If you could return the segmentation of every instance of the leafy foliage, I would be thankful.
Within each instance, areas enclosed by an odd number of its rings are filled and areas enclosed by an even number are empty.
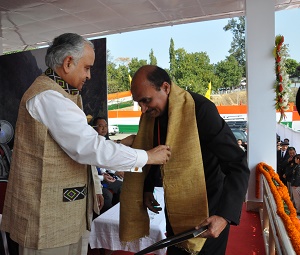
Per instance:
[[[174,79],[179,86],[185,89],[204,95],[207,89],[208,83],[211,81],[216,80],[214,73],[214,65],[210,64],[210,60],[206,52],[187,53],[183,48],[178,48],[180,49],[175,50],[175,60],[173,70]]]
[[[142,60],[138,60],[138,58],[132,58],[132,59],[128,66],[130,70],[129,73],[131,76],[132,78],[133,76],[138,69],[144,65],[147,65],[147,60],[141,59]]]
[[[169,55],[170,68],[166,70],[169,74],[173,82],[185,89],[204,95],[207,90],[210,81],[212,85],[212,91],[216,91],[220,88],[235,88],[239,86],[242,77],[245,77],[245,17],[241,17],[229,20],[228,24],[223,29],[226,31],[231,31],[233,34],[233,40],[229,51],[230,55],[223,60],[214,65],[210,63],[210,59],[206,52],[199,52],[189,53],[183,48],[175,49],[174,39],[170,38]],[[117,58],[118,65],[111,61],[111,57],[108,53],[107,75],[108,85],[108,93],[112,93],[120,91],[129,90],[130,86],[129,75],[132,77],[141,66],[148,64],[157,65],[157,59],[154,54],[153,49],[151,49],[149,55],[149,60],[134,58]],[[300,72],[297,68],[300,64],[296,61],[292,59],[287,59],[287,71],[290,76],[300,76]]]
[[[117,68],[116,64],[111,62],[107,64],[107,77],[108,89],[108,93],[112,93],[129,90],[130,89],[128,68],[124,65],[119,65]]]
[[[287,60],[286,58],[286,62],[285,65],[287,70],[286,70],[290,78],[291,77],[299,77],[300,75],[300,70],[297,69],[300,64],[296,60],[288,58]]]
[[[171,79],[175,81],[174,73],[175,63],[175,50],[174,41],[171,37],[169,51],[169,59],[170,67],[169,74],[171,78]]]
[[[150,61],[150,65],[157,65],[157,59],[154,55],[153,49],[151,49],[149,56]]]
[[[223,88],[224,87],[225,88],[239,87],[242,76],[242,70],[237,61],[233,55],[230,55],[230,56],[225,59],[227,60],[220,61],[216,66],[215,74],[221,79]]]
[[[231,47],[229,51],[230,54],[235,57],[243,71],[242,75],[246,77],[246,68],[245,47],[245,18],[246,17],[242,16],[241,17],[235,18],[229,20],[227,25],[223,28],[226,31],[231,31],[233,35],[233,39],[231,43]]]

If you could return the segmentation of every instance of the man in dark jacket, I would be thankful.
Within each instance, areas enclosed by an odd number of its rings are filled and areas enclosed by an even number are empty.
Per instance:
[[[279,176],[281,181],[286,185],[287,185],[286,179],[282,176],[285,174],[285,168],[288,162],[289,157],[290,157],[288,152],[289,144],[288,142],[281,142],[281,149],[277,151],[277,172]]]
[[[148,140],[147,136],[152,138],[152,146],[159,144],[170,145],[173,157],[162,169],[158,167],[155,172],[153,168],[145,175],[143,203],[149,210],[158,213],[158,204],[153,195],[153,189],[155,185],[162,183],[165,193],[167,232],[168,236],[195,227],[207,225],[209,229],[202,234],[200,239],[194,243],[187,243],[178,247],[173,246],[168,248],[168,255],[191,254],[185,250],[207,255],[225,254],[230,224],[239,225],[242,206],[248,186],[249,173],[245,153],[239,147],[233,134],[227,124],[220,116],[215,106],[212,102],[201,95],[186,91],[171,83],[169,75],[162,69],[156,66],[147,65],[140,68],[133,77],[131,89],[134,101],[139,103],[142,113],[139,132],[136,139],[141,135],[143,139],[139,146]],[[121,219],[126,214],[125,207],[122,212],[122,195],[125,199],[124,186],[127,186],[125,177],[121,197]],[[207,197],[207,201],[200,195],[204,192]],[[204,214],[207,203],[208,214]],[[205,179],[204,189],[201,183]],[[197,220],[191,223],[192,218]],[[203,238],[208,238],[204,243]],[[204,173],[203,178],[200,171]],[[131,189],[133,185],[128,185]]]

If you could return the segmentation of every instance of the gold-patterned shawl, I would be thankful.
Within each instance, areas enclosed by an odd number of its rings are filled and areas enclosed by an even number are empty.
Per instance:
[[[194,100],[188,92],[173,84],[169,95],[168,114],[168,123],[166,143],[171,149],[171,157],[167,164],[161,167],[165,200],[169,221],[175,234],[191,229],[198,225],[208,217],[208,210],[205,180],[202,157],[195,114]],[[144,180],[149,170],[149,166],[145,166],[142,174],[126,172],[123,185],[122,185],[120,213],[120,239],[125,242],[135,240],[145,236],[149,235],[149,218],[147,213],[147,209],[143,206],[143,186]],[[133,147],[147,150],[153,147],[153,139],[154,119],[144,114],[142,114],[138,133],[134,142]],[[200,238],[193,238],[178,245],[191,252],[200,251],[206,239]]]

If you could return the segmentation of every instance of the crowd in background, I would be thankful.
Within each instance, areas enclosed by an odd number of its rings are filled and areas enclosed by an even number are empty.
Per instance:
[[[300,154],[297,154],[296,148],[291,145],[289,140],[290,139],[286,138],[282,141],[279,140],[281,139],[277,139],[277,172],[279,176],[281,181],[287,186],[289,194],[294,205],[296,209],[298,215],[300,215]]]

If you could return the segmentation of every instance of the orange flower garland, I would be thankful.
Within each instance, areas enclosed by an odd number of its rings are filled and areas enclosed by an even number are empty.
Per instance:
[[[286,45],[283,44],[284,40],[284,36],[278,35],[275,39],[275,47],[273,53],[273,54],[275,58],[275,70],[276,76],[275,91],[276,95],[275,100],[275,106],[276,110],[280,111],[280,118],[278,122],[279,123],[281,122],[284,117],[285,119],[285,111],[289,109],[289,96],[288,96],[290,89],[290,82],[289,77],[286,71],[285,62],[287,57],[288,57]]]
[[[272,167],[262,162],[257,165],[256,170],[256,197],[259,198],[260,194],[260,184],[261,174],[263,174],[267,181],[274,198],[277,208],[277,213],[282,220],[296,254],[300,254],[300,224],[297,215],[296,211],[290,198],[287,188],[281,181],[277,173],[273,169]],[[286,204],[288,211],[287,213],[285,209]]]

